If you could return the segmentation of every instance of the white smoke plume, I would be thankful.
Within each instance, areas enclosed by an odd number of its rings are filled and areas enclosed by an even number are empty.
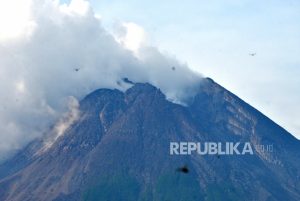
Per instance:
[[[118,35],[112,35],[102,27],[100,17],[94,13],[88,2],[84,0],[74,0],[69,4],[62,4],[56,0],[0,0],[0,144],[0,157],[5,157],[9,153],[19,149],[34,138],[42,135],[43,131],[65,114],[68,109],[68,97],[73,96],[79,100],[89,93],[98,88],[116,88],[126,90],[116,83],[124,77],[137,82],[148,82],[158,87],[166,94],[169,99],[180,102],[185,95],[187,90],[191,89],[202,78],[190,70],[186,65],[179,62],[174,58],[162,54],[156,48],[143,45],[143,29],[132,23],[124,23],[124,31]],[[59,135],[63,134],[63,130],[76,118],[77,113],[73,113],[72,118],[62,128],[56,127]]]

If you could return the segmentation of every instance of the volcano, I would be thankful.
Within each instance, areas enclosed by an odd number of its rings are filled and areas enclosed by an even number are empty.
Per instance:
[[[192,201],[232,201],[236,200],[253,201],[291,201],[300,200],[300,141],[260,112],[209,78],[204,78],[199,85],[197,93],[183,105],[172,102],[156,87],[147,83],[135,83],[131,82],[132,86],[124,92],[110,89],[99,89],[91,93],[80,101],[79,112],[79,118],[66,129],[63,134],[53,140],[51,144],[47,144],[51,131],[43,137],[32,142],[17,154],[0,165],[0,201],[7,201]],[[229,142],[250,143],[253,148],[253,154],[239,155],[199,155],[198,153],[170,155],[170,142],[217,142],[224,143]],[[263,145],[272,146],[272,150],[258,149]]]

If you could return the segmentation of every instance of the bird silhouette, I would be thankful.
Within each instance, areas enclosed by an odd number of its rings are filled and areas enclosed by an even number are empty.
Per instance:
[[[184,166],[177,169],[178,172],[181,172],[186,174],[189,173],[189,170],[187,166],[185,164]]]
[[[255,54],[257,53],[251,53],[248,55],[253,56],[257,55]]]

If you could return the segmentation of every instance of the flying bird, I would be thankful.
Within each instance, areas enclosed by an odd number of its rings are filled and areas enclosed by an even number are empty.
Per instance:
[[[172,69],[174,71],[177,69],[173,66]]]
[[[73,69],[77,72],[81,69],[79,68],[78,68]]]
[[[187,166],[185,164],[184,166],[177,169],[178,172],[181,172],[186,174],[189,173],[189,170]]]
[[[249,53],[250,56],[255,56],[257,54],[255,53]]]

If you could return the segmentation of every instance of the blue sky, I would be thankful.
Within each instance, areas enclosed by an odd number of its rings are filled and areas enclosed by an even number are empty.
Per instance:
[[[124,74],[133,76],[136,80],[149,82],[161,88],[172,101],[180,100],[181,89],[193,83],[196,79],[194,74],[184,67],[186,63],[191,69],[211,78],[255,107],[300,139],[300,109],[298,105],[300,101],[300,56],[300,2],[292,0],[281,1],[277,0],[267,1],[218,0],[213,1],[189,0],[184,2],[177,0],[151,1],[89,0],[75,0],[69,5],[61,5],[58,0],[5,0],[0,3],[0,84],[5,87],[0,87],[0,99],[1,105],[0,122],[1,138],[0,148],[8,149],[12,146],[16,148],[23,143],[23,130],[29,130],[36,127],[36,121],[24,121],[24,116],[34,116],[38,119],[45,119],[45,124],[59,118],[67,108],[63,100],[70,96],[74,96],[79,99],[97,87],[115,87],[115,80]],[[80,78],[67,73],[74,64],[85,66]],[[48,75],[41,80],[40,77],[46,75],[46,71],[57,79],[68,80],[63,89],[58,83],[54,87]],[[178,70],[167,79],[163,78],[169,65],[176,65]],[[47,46],[45,58],[36,60]],[[136,58],[141,60],[146,59],[145,65],[136,64]],[[163,54],[157,52],[155,48],[139,48],[146,46],[156,46]],[[57,54],[58,47],[69,54]],[[39,40],[52,43],[43,46]],[[36,133],[43,129],[38,126]],[[79,84],[81,89],[74,90]],[[92,15],[91,6],[96,16]],[[83,43],[87,47],[81,49]],[[99,76],[103,76],[100,84]],[[46,64],[42,61],[52,61]],[[180,73],[179,69],[187,73]],[[17,97],[18,104],[14,104]],[[249,55],[256,52],[255,56]]]
[[[119,1],[72,0],[72,4],[60,4],[59,0],[0,0],[0,86],[0,152],[5,153],[19,149],[31,140],[37,137],[52,124],[65,116],[66,112],[76,110],[76,102],[95,89],[103,87],[110,88],[118,88],[117,81],[125,76],[137,81],[152,83],[163,91],[169,100],[181,103],[186,95],[194,92],[193,87],[200,77],[189,70],[186,66],[214,80],[265,114],[300,139],[300,86],[300,56],[300,1],[254,1],[229,0],[215,1],[188,0],[184,2],[177,0],[152,1],[144,2],[135,0]],[[168,74],[171,66],[176,66],[176,73]],[[73,74],[74,68],[82,67],[81,73]],[[63,121],[62,125],[70,125]]]
[[[144,28],[149,44],[158,47],[162,51],[175,56],[180,60],[187,63],[191,68],[213,79],[258,109],[299,138],[300,134],[300,109],[299,105],[300,99],[300,17],[300,2],[296,0],[288,0],[284,1],[276,0],[259,1],[255,0],[228,0],[214,1],[192,0],[183,1],[175,0],[168,0],[160,1],[156,0],[148,1],[129,0],[125,1],[117,0],[104,0],[100,1],[90,0],[91,5],[97,14],[101,15],[103,24],[106,28],[111,29],[120,22],[133,22]],[[248,54],[257,53],[254,57]]]

